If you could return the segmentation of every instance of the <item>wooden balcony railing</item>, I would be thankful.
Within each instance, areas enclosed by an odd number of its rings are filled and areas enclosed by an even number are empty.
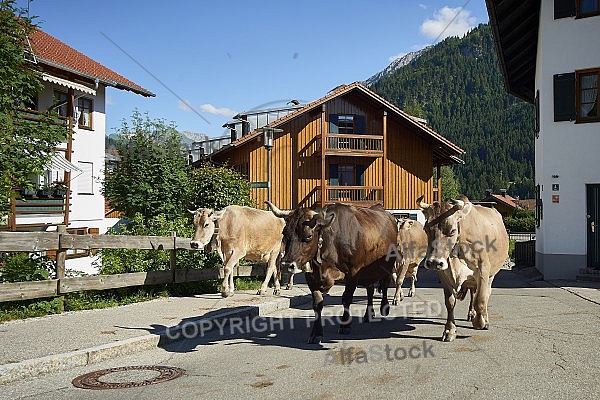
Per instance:
[[[383,186],[326,186],[325,191],[325,203],[331,203],[335,202],[359,204],[365,205],[383,202]]]
[[[367,155],[374,156],[383,156],[383,136],[375,135],[341,134],[331,134],[327,133],[320,136],[321,143],[325,143],[325,150],[326,154],[360,155],[361,156]]]
[[[44,120],[49,123],[60,126],[68,127],[69,123],[68,117],[61,116],[56,114],[47,114],[47,113],[34,110],[21,108],[17,108],[18,114],[21,120],[26,121],[38,122]]]

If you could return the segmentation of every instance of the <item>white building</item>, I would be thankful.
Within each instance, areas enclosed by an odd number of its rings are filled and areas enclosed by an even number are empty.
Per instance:
[[[106,105],[105,96],[107,87],[113,87],[146,96],[155,96],[151,92],[95,61],[41,30],[36,30],[30,37],[32,52],[31,61],[37,63],[43,73],[44,91],[38,95],[35,104],[38,111],[55,110],[62,116],[62,123],[71,133],[67,142],[60,146],[43,176],[31,178],[40,186],[63,184],[68,188],[65,197],[37,193],[32,196],[21,195],[14,203],[9,230],[54,230],[59,225],[66,225],[68,232],[80,234],[90,233],[103,234],[116,221],[105,219],[105,201],[101,191],[104,178],[105,162]],[[90,260],[83,260],[79,263],[67,262],[67,267],[81,270],[80,265],[90,264]],[[85,254],[70,254],[72,260]],[[24,113],[35,119],[35,111]]]
[[[600,2],[596,0],[486,0],[507,91],[536,105],[536,136],[535,172],[538,195],[537,208],[538,225],[536,247],[536,266],[543,274],[545,279],[574,279],[583,268],[600,268],[600,168],[598,164],[600,149],[600,115],[598,111],[598,94],[600,70]]]

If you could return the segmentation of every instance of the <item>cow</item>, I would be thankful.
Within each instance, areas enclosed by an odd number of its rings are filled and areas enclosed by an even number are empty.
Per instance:
[[[427,235],[428,243],[424,264],[426,268],[438,271],[443,288],[448,316],[442,336],[443,341],[450,342],[456,338],[456,328],[453,310],[457,299],[463,300],[469,290],[472,296],[469,314],[474,329],[489,329],[489,320],[487,306],[491,290],[492,282],[497,272],[501,269],[508,257],[509,239],[500,213],[494,209],[472,204],[465,195],[449,202],[435,202],[430,205],[424,202],[422,195],[417,201],[427,219],[424,228]]]
[[[191,248],[203,249],[212,242],[224,264],[224,277],[221,288],[221,293],[224,298],[234,294],[233,269],[244,256],[247,260],[267,262],[266,278],[257,294],[266,294],[271,276],[274,280],[274,294],[280,294],[280,271],[278,267],[278,259],[282,247],[282,233],[285,223],[283,219],[275,217],[271,212],[242,206],[230,205],[219,211],[215,211],[205,208],[200,208],[192,212],[194,216],[194,236],[191,242]],[[218,232],[214,238],[215,227],[218,227]]]
[[[338,203],[327,205],[321,210],[299,208],[289,211],[282,211],[271,203],[267,202],[274,216],[285,218],[286,225],[283,232],[285,252],[281,260],[281,268],[291,270],[302,267],[313,298],[313,309],[316,317],[308,340],[309,343],[320,343],[323,337],[323,328],[321,316],[324,303],[324,296],[334,284],[336,280],[344,279],[345,287],[342,297],[343,313],[338,331],[341,335],[351,331],[351,317],[349,311],[357,284],[367,287],[368,303],[364,320],[369,321],[374,315],[372,302],[375,282],[381,282],[384,289],[380,309],[381,314],[386,317],[389,313],[389,304],[387,294],[395,259],[387,254],[396,245],[397,235],[397,225],[395,219],[379,205],[371,208],[364,208]]]
[[[404,297],[401,286],[405,278],[410,278],[411,284],[407,296],[410,297],[414,296],[416,292],[415,283],[417,279],[418,266],[424,257],[427,246],[427,236],[421,223],[407,218],[403,218],[398,221],[398,231],[397,240],[398,252],[393,279],[397,288],[391,305],[397,305]]]

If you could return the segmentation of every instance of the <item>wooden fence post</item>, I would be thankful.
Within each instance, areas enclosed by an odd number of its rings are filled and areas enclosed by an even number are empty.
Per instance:
[[[172,274],[172,283],[175,283],[176,267],[176,236],[177,238],[176,233],[177,232],[173,231],[171,232],[171,236],[173,239],[173,248],[170,252],[170,267]]]
[[[65,278],[65,271],[66,249],[63,249],[61,244],[62,240],[62,234],[66,234],[66,228],[64,225],[60,225],[57,227],[57,231],[59,234],[59,247],[56,253],[56,277],[59,281]]]

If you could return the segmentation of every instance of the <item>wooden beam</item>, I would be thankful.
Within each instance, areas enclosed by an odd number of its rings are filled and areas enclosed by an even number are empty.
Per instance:
[[[11,252],[33,252],[49,250],[55,250],[59,248],[59,234],[55,232],[0,232],[0,251]]]
[[[148,236],[109,235],[81,235],[66,234],[61,235],[60,248],[65,249],[83,249],[87,250],[109,248],[132,249],[161,250],[173,250],[175,242],[172,237]]]
[[[382,185],[384,186],[384,190],[382,192],[383,207],[388,209],[388,205],[386,203],[387,197],[385,192],[387,187],[389,186],[388,182],[387,159],[388,161],[387,152],[387,112],[385,109],[383,112],[383,155],[382,164],[383,162],[382,169]]]
[[[0,302],[12,301],[16,301],[48,297],[52,297],[57,295],[57,288],[58,280],[46,280],[44,281],[18,282],[14,283],[4,283],[0,285]]]
[[[107,275],[101,275],[62,279],[59,284],[59,294],[88,290],[102,290],[134,286],[149,285],[172,283],[172,273],[169,269],[162,271],[155,271]]]
[[[326,149],[328,137],[328,125],[326,122],[326,107],[324,103],[321,108],[321,199],[320,206],[323,207],[325,206],[326,196],[326,178]]]

